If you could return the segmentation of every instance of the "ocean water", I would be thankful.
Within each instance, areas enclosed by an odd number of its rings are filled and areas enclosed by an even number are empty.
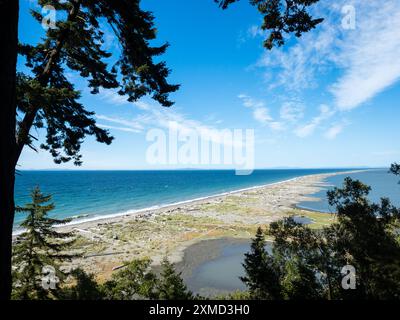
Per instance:
[[[236,176],[234,170],[187,170],[165,171],[20,171],[16,178],[16,205],[23,205],[30,201],[29,192],[36,186],[40,186],[43,193],[52,195],[56,208],[51,213],[52,217],[63,218],[69,217],[90,219],[101,216],[130,213],[147,208],[161,206],[232,191],[250,187],[278,182],[305,175],[334,172],[340,171],[336,169],[288,169],[286,170],[255,170],[250,176]],[[24,213],[18,213],[15,218],[15,228],[19,225],[24,218]]]
[[[379,202],[380,198],[384,197],[389,198],[394,205],[400,207],[400,183],[399,185],[400,178],[388,172],[388,169],[374,169],[376,170],[371,170],[347,174],[341,174],[326,178],[324,182],[328,185],[318,192],[312,195],[314,197],[318,199],[317,201],[307,201],[299,203],[298,207],[317,211],[330,213],[334,212],[334,208],[329,206],[326,194],[328,190],[332,189],[334,187],[341,187],[343,184],[344,178],[348,176],[355,180],[359,180],[372,188],[368,198],[374,202]]]

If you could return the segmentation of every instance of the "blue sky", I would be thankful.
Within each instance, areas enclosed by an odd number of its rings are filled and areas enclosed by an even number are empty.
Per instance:
[[[211,0],[170,0],[166,1],[144,0],[143,7],[154,12],[158,33],[157,44],[167,40],[171,46],[163,57],[172,71],[170,82],[182,84],[181,90],[171,96],[176,103],[172,108],[163,108],[147,98],[137,103],[129,103],[112,91],[103,91],[97,96],[90,95],[83,82],[75,73],[67,74],[82,92],[82,100],[89,110],[95,111],[99,125],[109,128],[115,139],[111,146],[99,144],[89,137],[82,146],[84,169],[152,169],[186,167],[178,164],[152,166],[146,159],[146,151],[149,145],[145,134],[152,128],[168,129],[168,121],[175,120],[182,128],[207,129],[255,129],[255,164],[257,168],[282,167],[327,167],[386,166],[400,158],[399,140],[400,95],[400,2],[396,0],[379,1],[347,0],[334,1],[323,0],[312,10],[327,20],[316,29],[299,39],[289,39],[285,47],[268,51],[262,48],[263,32],[258,29],[262,19],[257,11],[244,0],[223,11]],[[20,37],[23,42],[35,42],[44,30],[29,15],[28,10],[36,5],[34,1],[22,0],[20,11]],[[35,152],[26,148],[19,163],[21,169],[74,168],[72,164],[56,165],[45,151]],[[346,15],[342,11],[347,4],[355,7],[355,29],[344,28],[342,22]],[[105,25],[106,45],[113,53],[118,54],[118,45],[110,30]],[[222,168],[223,166],[205,165],[198,168]],[[37,135],[42,139],[46,133],[39,131]]]

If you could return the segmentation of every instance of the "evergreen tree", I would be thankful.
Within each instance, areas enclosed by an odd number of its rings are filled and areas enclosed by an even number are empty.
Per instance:
[[[297,258],[293,258],[293,259],[285,261],[284,275],[281,280],[282,294],[282,299],[293,300],[304,300],[321,299],[321,287],[316,278],[316,274],[314,270],[303,263]]]
[[[80,93],[65,75],[69,72],[74,72],[86,80],[93,94],[99,93],[100,89],[115,89],[121,95],[126,96],[128,101],[135,101],[147,94],[164,106],[172,106],[169,94],[178,89],[178,85],[169,84],[167,80],[169,70],[164,62],[155,60],[166,51],[168,44],[153,46],[149,43],[156,38],[156,30],[152,13],[141,9],[139,0],[114,0],[110,1],[84,0],[38,0],[39,6],[52,5],[57,11],[56,28],[49,28],[40,42],[33,44],[18,43],[18,0],[0,1],[1,23],[5,43],[0,61],[1,81],[0,85],[2,105],[0,111],[1,127],[0,230],[0,299],[9,299],[11,288],[11,247],[14,212],[14,195],[15,169],[25,145],[37,149],[32,143],[35,138],[31,133],[31,128],[43,128],[47,130],[46,141],[40,147],[50,152],[56,163],[72,161],[78,166],[82,162],[80,148],[85,137],[92,134],[98,142],[111,144],[112,138],[107,131],[97,126],[93,112],[88,111],[80,101]],[[109,25],[120,45],[120,51],[114,56],[104,48],[103,24]],[[28,71],[24,74],[16,72],[17,53],[24,57]],[[32,10],[33,16],[42,24],[43,17],[40,11]]]
[[[16,212],[26,212],[27,216],[21,225],[24,229],[24,232],[18,236],[13,247],[13,274],[14,284],[13,297],[17,299],[45,299],[57,296],[60,285],[67,275],[59,268],[63,262],[72,258],[71,254],[65,252],[71,245],[74,240],[73,234],[57,232],[54,228],[55,225],[65,224],[70,221],[69,219],[61,220],[48,217],[48,213],[55,208],[53,203],[48,203],[52,200],[50,195],[43,195],[38,187],[31,192],[32,203],[27,204],[23,207],[16,207]],[[57,277],[49,280],[54,280],[55,288],[45,288],[42,282],[46,269],[50,272],[49,277]],[[54,270],[54,274],[50,273]]]
[[[396,163],[394,163],[391,165],[390,172],[396,175],[400,175],[400,164]]]
[[[342,266],[349,264],[355,266],[357,277],[357,289],[352,293],[353,297],[369,299],[400,299],[400,245],[398,237],[394,231],[400,220],[400,210],[392,205],[389,200],[384,198],[378,203],[372,203],[367,199],[371,188],[358,181],[347,177],[342,188],[335,188],[327,193],[330,205],[335,206],[337,211],[338,225],[333,227],[336,232],[336,240],[333,244],[335,250],[340,258],[339,261]]]
[[[92,94],[97,94],[102,89],[116,89],[120,95],[127,96],[127,101],[135,101],[147,94],[164,106],[172,106],[169,94],[178,90],[178,85],[169,84],[167,80],[170,71],[164,62],[156,62],[155,59],[166,51],[168,44],[157,46],[151,46],[150,42],[156,38],[156,30],[152,13],[141,9],[140,0],[68,0],[64,1],[52,0],[38,0],[39,5],[52,5],[58,12],[57,17],[66,17],[56,22],[56,28],[49,28],[40,42],[35,44],[25,44],[18,40],[19,0],[0,0],[0,24],[3,35],[3,44],[0,62],[0,97],[2,104],[0,111],[0,148],[1,152],[0,163],[0,276],[0,299],[9,299],[11,290],[11,273],[12,231],[15,211],[14,196],[15,170],[24,147],[28,146],[36,150],[32,142],[35,138],[31,133],[31,128],[45,128],[47,132],[46,141],[40,147],[49,151],[56,163],[72,161],[78,166],[82,163],[80,148],[85,137],[92,134],[98,142],[110,144],[112,139],[108,132],[96,125],[93,112],[88,111],[79,101],[80,93],[65,75],[69,72],[75,72],[87,81]],[[283,45],[283,33],[293,33],[297,36],[314,28],[322,19],[312,19],[305,9],[319,0],[267,1],[250,0],[251,5],[256,5],[264,17],[263,29],[272,31],[265,43],[267,48],[277,45]],[[112,28],[121,49],[116,57],[103,48],[104,34],[101,30],[103,22]],[[18,53],[25,58],[27,73],[17,73],[16,66]],[[216,0],[224,8],[236,0]],[[41,24],[43,17],[39,11],[32,10],[33,15]],[[283,3],[289,5],[285,9]]]
[[[281,298],[290,299],[400,299],[400,239],[398,231],[400,220],[400,210],[390,204],[389,199],[381,199],[380,204],[372,203],[367,199],[371,188],[359,182],[346,177],[342,188],[335,188],[328,192],[329,204],[336,207],[337,222],[320,230],[313,230],[307,226],[296,223],[291,217],[272,223],[268,230],[268,235],[274,238],[272,254],[269,261],[265,259],[265,252],[263,248],[264,237],[260,229],[252,245],[252,252],[246,255],[245,263],[246,275],[244,280],[251,294],[256,292],[256,297],[267,299],[271,298],[271,288],[280,288]],[[347,265],[352,265],[356,271],[356,290],[344,290],[341,283],[342,279],[341,269]],[[271,282],[270,278],[265,278],[265,267],[259,267],[264,264],[268,265],[271,270],[279,270],[280,277],[273,278],[279,282]]]
[[[281,298],[280,275],[277,266],[273,258],[267,253],[265,246],[265,236],[262,229],[258,228],[255,238],[252,240],[251,251],[245,254],[245,258],[243,266],[245,270],[246,275],[240,278],[247,286],[251,296],[254,299],[265,299],[272,300]]]
[[[157,278],[150,268],[151,260],[147,259],[141,260],[134,260],[127,264],[124,268],[113,275],[111,280],[107,281],[104,285],[104,289],[107,299],[116,300],[131,300],[147,298],[148,299],[152,299],[156,298],[156,284]]]
[[[281,279],[280,279],[282,298],[287,299],[313,299],[321,297],[322,293],[325,293],[324,286],[321,281],[329,282],[331,273],[329,267],[329,260],[324,260],[329,256],[321,232],[313,230],[302,224],[298,223],[291,217],[272,223],[271,224],[267,234],[274,238],[272,253],[274,261],[281,273]],[[320,276],[317,280],[317,274]],[[329,291],[325,295],[329,295]]]
[[[19,1],[15,0],[0,0],[0,28],[2,35],[2,47],[0,51],[0,99],[1,103],[0,114],[0,280],[0,300],[10,299],[11,289],[11,266],[12,244],[12,235],[15,205],[14,200],[15,168],[14,153],[16,149],[16,74],[17,57],[18,37],[18,23]]]
[[[172,264],[165,258],[161,264],[162,270],[161,274],[157,282],[157,290],[156,288],[157,295],[157,299],[168,300],[188,300],[193,298],[193,295],[187,288],[181,277],[181,274],[176,272]]]
[[[78,268],[71,271],[71,275],[76,283],[72,286],[63,289],[61,298],[69,300],[100,300],[105,298],[105,295],[102,289],[102,286],[97,283],[93,274],[88,274],[82,269]]]
[[[301,37],[303,33],[307,32],[314,28],[324,20],[321,18],[313,19],[309,12],[307,11],[308,7],[318,2],[320,0],[292,0],[288,1],[276,0],[249,0],[250,4],[257,7],[258,11],[263,15],[263,23],[261,27],[262,31],[269,31],[269,34],[267,38],[264,42],[264,47],[270,50],[276,46],[282,46],[285,42],[285,35],[293,34],[297,37]],[[224,10],[233,3],[240,0],[213,0],[217,2]]]

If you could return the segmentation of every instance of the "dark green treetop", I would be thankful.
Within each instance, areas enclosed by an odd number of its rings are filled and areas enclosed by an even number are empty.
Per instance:
[[[74,255],[68,252],[75,239],[72,233],[68,232],[58,232],[53,228],[57,225],[67,224],[71,219],[56,219],[48,217],[48,213],[55,208],[51,202],[51,196],[42,194],[39,188],[35,188],[31,193],[32,203],[27,204],[23,207],[16,207],[17,212],[27,213],[27,217],[20,226],[25,229],[17,238],[13,247],[13,279],[14,285],[13,296],[18,299],[46,299],[57,295],[57,290],[53,290],[43,287],[42,282],[44,268],[50,267],[54,268],[56,276],[58,280],[56,284],[57,289],[66,277],[66,273],[60,269],[62,263],[71,259]]]
[[[97,282],[94,275],[86,272],[82,269],[78,268],[71,271],[70,275],[73,277],[74,285],[65,286],[62,291],[60,298],[67,300],[101,300],[106,298],[102,285]]]
[[[126,264],[123,269],[112,275],[111,279],[104,283],[104,289],[107,299],[116,300],[131,300],[147,298],[148,299],[156,299],[155,288],[157,277],[150,269],[151,260],[147,259],[143,259],[141,260],[134,260]]]
[[[247,275],[243,279],[254,298],[275,299],[279,297],[283,299],[400,299],[400,237],[399,232],[400,210],[392,205],[388,199],[381,199],[380,203],[372,203],[367,199],[371,188],[358,181],[346,178],[342,188],[335,188],[328,192],[329,203],[336,208],[337,222],[321,229],[314,229],[295,222],[293,218],[287,218],[270,224],[266,233],[274,239],[272,252],[269,256],[263,246],[265,237],[259,229],[252,244],[251,252],[246,255],[244,267]],[[342,285],[342,268],[349,265],[355,268],[356,288],[346,291]],[[271,275],[275,275],[275,281],[271,283]],[[272,289],[280,295],[271,295]]]
[[[252,240],[250,252],[245,254],[245,259],[243,265],[245,272],[245,276],[240,278],[246,285],[252,299],[265,299],[272,300],[281,298],[280,277],[280,272],[275,262],[265,248],[266,244],[264,232],[261,228],[258,228],[254,239]]]
[[[250,4],[257,7],[258,11],[263,15],[263,23],[261,27],[262,30],[268,30],[269,34],[267,38],[264,42],[264,47],[270,50],[275,46],[282,46],[285,42],[285,35],[293,34],[297,37],[301,37],[303,33],[305,33],[315,28],[315,27],[324,20],[321,18],[314,19],[309,13],[308,8],[320,0],[250,0]],[[240,0],[213,0],[216,2],[224,9],[228,8],[233,3]]]
[[[394,163],[391,165],[390,172],[396,175],[400,175],[400,164],[396,163]]]
[[[187,288],[181,277],[181,274],[176,272],[173,265],[165,257],[162,262],[161,267],[162,271],[157,283],[156,289],[157,299],[166,300],[189,300],[193,298],[193,295]]]
[[[19,54],[25,57],[29,73],[17,75],[17,100],[18,114],[22,116],[18,122],[16,162],[25,144],[32,146],[32,136],[29,132],[32,126],[38,128],[46,127],[47,133],[46,142],[40,146],[49,151],[57,164],[73,160],[76,165],[81,164],[80,146],[85,136],[92,135],[100,142],[108,144],[113,140],[107,131],[97,126],[92,112],[86,110],[84,105],[79,102],[80,93],[66,76],[67,71],[76,72],[86,80],[92,94],[97,94],[101,88],[118,90],[118,94],[126,96],[128,101],[135,101],[148,94],[163,106],[170,106],[174,103],[168,97],[170,93],[176,91],[179,86],[169,84],[167,78],[170,72],[165,63],[156,59],[166,51],[168,44],[157,46],[151,46],[150,42],[156,38],[156,30],[152,13],[141,9],[139,0],[117,0],[109,1],[87,0],[39,0],[39,5],[52,5],[57,11],[57,17],[66,17],[56,22],[56,27],[48,29],[44,38],[37,45],[19,44]],[[110,26],[120,46],[119,57],[104,49],[104,33],[101,28],[105,24]],[[32,15],[41,23],[44,17],[39,11],[32,10]]]

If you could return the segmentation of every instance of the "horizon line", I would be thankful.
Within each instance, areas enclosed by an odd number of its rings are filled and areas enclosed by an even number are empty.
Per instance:
[[[45,168],[37,169],[29,168],[27,169],[17,169],[16,171],[53,171],[234,171],[238,169],[234,168],[177,168],[169,169],[165,168],[151,169],[139,168],[135,169],[131,168],[123,169],[81,169],[75,168],[77,169],[59,168],[61,169],[53,168]],[[307,170],[340,169],[389,169],[389,166],[340,166],[336,167],[332,166],[326,167],[266,167],[254,168],[253,171],[260,170],[293,170],[300,169]]]

